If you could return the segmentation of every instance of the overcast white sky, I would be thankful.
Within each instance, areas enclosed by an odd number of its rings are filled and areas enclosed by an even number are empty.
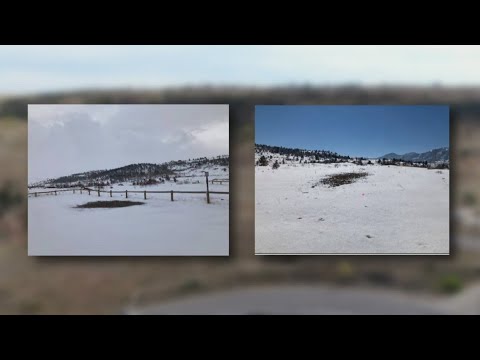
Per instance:
[[[363,85],[390,84],[429,85],[433,84],[456,85],[479,85],[480,45],[310,45],[205,46],[180,46],[166,45],[162,46],[64,45],[11,46],[3,44],[0,48],[0,94],[16,94],[60,90],[71,90],[79,88],[146,87],[156,88],[168,86],[221,84],[238,85],[261,85],[315,84],[334,85],[352,83]]]
[[[224,155],[229,153],[229,128],[228,105],[29,105],[28,139],[29,183],[35,181],[92,170],[109,169],[135,163],[161,163],[173,160],[181,160],[206,156]]]

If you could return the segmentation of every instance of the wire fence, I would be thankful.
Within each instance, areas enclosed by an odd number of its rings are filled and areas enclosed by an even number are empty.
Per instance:
[[[64,192],[72,192],[74,195],[77,191],[81,194],[85,193],[89,195],[96,194],[100,197],[102,193],[109,195],[109,197],[113,197],[113,194],[125,194],[125,198],[128,198],[128,194],[143,194],[146,201],[148,198],[147,194],[170,194],[171,201],[174,201],[174,194],[206,194],[207,203],[210,203],[210,194],[214,194],[229,195],[229,192],[211,191],[187,191],[165,190],[161,191],[149,190],[104,190],[88,188],[72,188],[70,189],[61,189],[55,190],[41,191],[29,192],[28,195],[30,197],[37,197],[41,195],[51,194],[56,196],[58,194]]]
[[[222,185],[224,183],[229,183],[229,179],[228,178],[226,179],[220,179],[216,178],[218,179],[212,179],[211,181],[212,185],[214,184],[218,184]]]

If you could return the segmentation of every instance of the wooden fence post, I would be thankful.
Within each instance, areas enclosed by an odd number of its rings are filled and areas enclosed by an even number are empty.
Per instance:
[[[37,192],[35,192],[35,197],[37,197]]]
[[[55,191],[55,195],[57,195],[57,191]]]
[[[125,191],[126,197],[127,199],[128,197],[128,190]]]
[[[80,194],[82,194],[82,189],[80,189]]]
[[[110,190],[110,197],[112,197],[112,190]]]
[[[147,199],[146,194],[146,189],[144,192],[144,199],[146,200]]]
[[[88,189],[88,193],[90,196],[90,189]]]
[[[100,198],[100,190],[98,190],[98,195]]]
[[[207,194],[207,203],[210,204],[210,198],[209,189],[208,176],[208,172],[206,172],[206,179],[207,191],[206,196]]]
[[[171,201],[174,201],[173,194],[173,190],[171,190]]]

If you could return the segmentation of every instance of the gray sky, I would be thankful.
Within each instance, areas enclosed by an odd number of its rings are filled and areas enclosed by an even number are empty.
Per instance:
[[[109,169],[135,163],[161,163],[169,161],[208,156],[206,157],[228,154],[229,148],[229,128],[228,105],[28,105],[28,137],[29,183],[35,181],[92,170]]]

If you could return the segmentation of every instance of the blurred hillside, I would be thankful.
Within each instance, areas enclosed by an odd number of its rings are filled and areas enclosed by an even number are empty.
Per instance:
[[[323,104],[327,105],[356,104],[447,104],[454,106],[453,113],[464,116],[480,115],[480,87],[474,87],[404,87],[387,86],[379,87],[365,87],[353,86],[316,87],[310,86],[260,88],[258,87],[184,87],[156,90],[89,90],[9,97],[0,98],[0,118],[10,118],[27,119],[28,111],[26,104],[141,104],[167,103],[190,104],[196,103],[229,104],[233,107],[250,106],[264,104],[305,104]],[[249,119],[237,119],[242,122]]]
[[[480,280],[480,160],[480,88],[406,87],[386,87],[364,88],[354,86],[334,87],[306,87],[240,88],[230,87],[182,88],[153,91],[116,90],[108,91],[81,91],[14,97],[0,99],[0,168],[0,250],[0,313],[113,313],[133,304],[148,304],[192,294],[248,284],[301,283],[348,285],[363,287],[393,288],[416,294],[426,293],[443,294],[456,292]],[[26,253],[27,129],[27,104],[34,103],[178,103],[215,103],[230,104],[231,256],[226,258],[28,258]],[[444,257],[394,257],[314,256],[264,257],[254,256],[254,109],[257,104],[445,104],[451,105],[451,163],[452,255]]]

